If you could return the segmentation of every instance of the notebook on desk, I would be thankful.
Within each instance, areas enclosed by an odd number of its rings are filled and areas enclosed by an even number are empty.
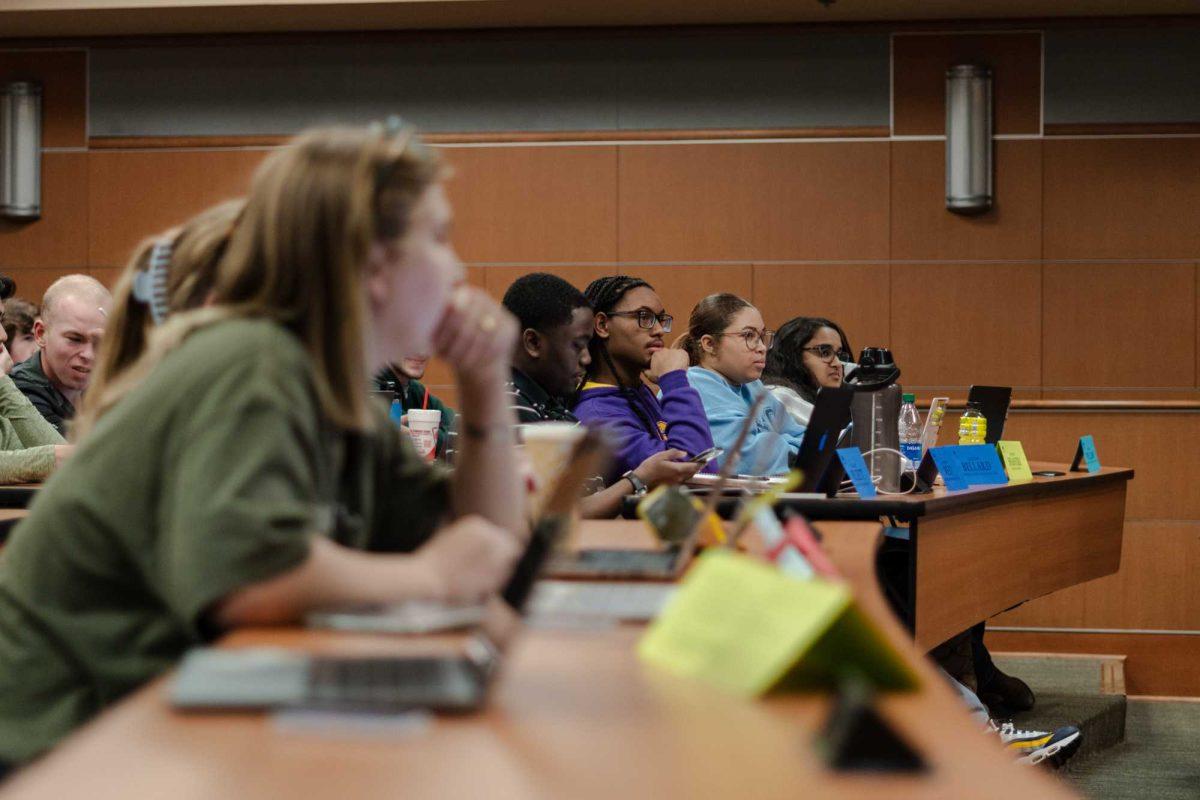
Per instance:
[[[188,652],[170,689],[171,705],[184,710],[230,709],[301,708],[323,710],[399,711],[418,707],[444,711],[468,711],[481,707],[506,651],[518,631],[533,588],[555,544],[564,536],[584,482],[599,470],[602,450],[599,437],[589,433],[578,443],[567,468],[550,495],[523,554],[499,597],[488,602],[481,625],[461,654],[417,657],[327,657],[277,650],[227,650],[203,648]]]

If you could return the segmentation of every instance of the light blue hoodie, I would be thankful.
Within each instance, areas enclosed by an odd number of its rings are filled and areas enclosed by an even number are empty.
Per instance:
[[[755,399],[761,394],[767,395],[742,446],[736,469],[737,474],[760,475],[784,474],[789,471],[789,461],[799,450],[805,430],[759,380],[743,385],[733,385],[718,373],[701,367],[690,367],[687,373],[688,381],[700,394],[715,445],[729,453],[733,447],[742,425]]]

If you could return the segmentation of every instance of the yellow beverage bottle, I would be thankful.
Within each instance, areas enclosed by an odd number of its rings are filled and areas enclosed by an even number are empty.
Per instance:
[[[959,426],[959,437],[958,441],[959,445],[978,444],[984,444],[986,440],[986,420],[977,403],[970,402],[960,419]]]

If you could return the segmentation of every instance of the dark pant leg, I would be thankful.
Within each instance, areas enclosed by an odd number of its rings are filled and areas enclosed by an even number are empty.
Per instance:
[[[993,679],[997,673],[997,669],[983,640],[987,623],[981,621],[970,629],[975,676],[979,687],[986,687]]]

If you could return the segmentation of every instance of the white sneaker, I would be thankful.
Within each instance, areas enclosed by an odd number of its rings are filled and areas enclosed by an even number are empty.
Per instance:
[[[1066,726],[1058,728],[1052,732],[1015,729],[1013,722],[1005,722],[998,726],[990,719],[988,723],[989,730],[997,734],[1007,750],[1019,756],[1016,763],[1027,764],[1037,764],[1047,760],[1057,768],[1066,762],[1078,749],[1082,742],[1082,733],[1076,726]]]

